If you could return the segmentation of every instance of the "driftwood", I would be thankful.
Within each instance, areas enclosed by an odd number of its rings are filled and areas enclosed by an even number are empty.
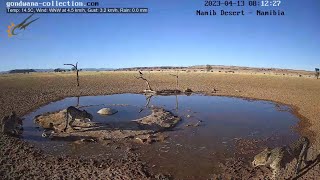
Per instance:
[[[79,72],[78,67],[78,63],[77,61],[76,65],[72,64],[63,64],[66,65],[73,66],[75,68],[77,79],[77,86],[79,86]]]

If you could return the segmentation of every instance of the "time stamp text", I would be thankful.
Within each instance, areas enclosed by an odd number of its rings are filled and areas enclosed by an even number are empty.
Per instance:
[[[152,12],[152,8],[142,7],[132,7],[128,8],[116,7],[100,7],[100,2],[94,2],[90,1],[86,2],[82,1],[64,1],[54,0],[56,1],[38,2],[39,1],[32,2],[28,1],[12,2],[7,2],[7,13],[103,13],[105,14],[110,13],[133,14],[131,13],[140,14],[144,14]],[[248,15],[253,16],[284,16],[285,12],[282,7],[283,6],[283,2],[279,0],[205,0],[201,0],[202,4],[199,4],[200,8],[194,10],[194,14],[197,16],[244,16]]]

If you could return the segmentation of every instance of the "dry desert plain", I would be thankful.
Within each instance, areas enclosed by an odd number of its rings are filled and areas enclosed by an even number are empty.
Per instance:
[[[311,139],[312,145],[308,153],[308,160],[316,160],[320,151],[320,80],[308,77],[277,76],[268,74],[254,74],[214,72],[179,72],[179,86],[181,90],[189,88],[196,92],[200,92],[210,95],[229,96],[267,100],[289,105],[294,108],[294,112],[300,119],[297,128],[301,134]],[[134,77],[139,72],[110,71],[106,72],[80,72],[80,87],[75,87],[75,73],[41,73],[19,74],[6,74],[0,75],[0,118],[15,111],[22,116],[50,102],[71,96],[102,95],[121,93],[138,93],[146,89],[145,82]],[[152,174],[149,170],[149,165],[141,161],[134,153],[130,153],[125,157],[118,159],[84,159],[65,157],[58,157],[47,154],[27,143],[15,138],[0,134],[0,179],[7,179],[121,179],[160,179],[165,176]],[[173,72],[153,72],[145,72],[145,77],[149,78],[152,88],[157,90],[176,88],[175,77],[168,75]],[[229,175],[221,176],[229,180],[232,176],[236,179],[264,179],[265,174],[261,174],[247,168],[237,171],[227,171]],[[300,175],[298,179],[315,179],[320,178],[320,166],[317,161]],[[283,173],[282,178],[288,178],[289,174]],[[213,89],[219,90],[213,94]],[[256,173],[248,176],[248,173]]]

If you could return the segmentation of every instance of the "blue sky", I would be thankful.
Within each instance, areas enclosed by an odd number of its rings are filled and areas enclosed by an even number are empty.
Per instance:
[[[257,17],[253,15],[234,17],[212,16],[195,16],[196,9],[214,9],[218,10],[222,8],[204,7],[204,1],[200,0],[108,0],[99,2],[101,7],[149,7],[149,14],[37,14],[32,18],[41,17],[35,22],[28,29],[18,36],[9,39],[6,34],[7,26],[13,21],[16,25],[26,18],[29,14],[5,14],[5,0],[0,3],[0,71],[21,68],[54,68],[63,67],[63,63],[73,63],[78,61],[81,68],[114,68],[144,66],[185,66],[205,64],[220,65],[234,65],[256,67],[269,67],[313,70],[320,65],[320,0],[288,0],[282,1],[280,9],[285,10],[286,16]],[[246,7],[245,11],[260,9],[271,9],[260,7],[254,8]],[[238,7],[225,8],[225,10],[242,10]]]

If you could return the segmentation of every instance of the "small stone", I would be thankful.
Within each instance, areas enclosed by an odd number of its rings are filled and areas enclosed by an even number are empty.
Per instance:
[[[126,136],[125,138],[132,139],[135,137],[132,135],[128,135],[130,136]]]
[[[79,127],[73,127],[74,130],[81,130],[83,128]]]
[[[170,176],[162,174],[157,174],[156,176],[155,174],[155,179],[158,180],[169,180],[172,178]]]
[[[197,122],[199,123],[194,124],[194,128],[195,127],[201,126],[200,125],[201,122]]]
[[[129,147],[125,150],[128,152],[131,152],[135,150],[133,149],[135,148]]]
[[[91,138],[89,139],[82,139],[79,141],[84,142],[95,142],[96,140]]]
[[[214,88],[212,92],[212,93],[216,93],[218,90]]]
[[[147,144],[151,144],[157,141],[155,141],[155,140],[151,138],[147,138],[146,142]]]
[[[137,137],[135,138],[139,143],[144,144],[146,140],[147,139],[143,139],[138,137]]]
[[[104,108],[100,109],[97,113],[101,115],[112,115],[118,112],[117,110],[109,108]]]

